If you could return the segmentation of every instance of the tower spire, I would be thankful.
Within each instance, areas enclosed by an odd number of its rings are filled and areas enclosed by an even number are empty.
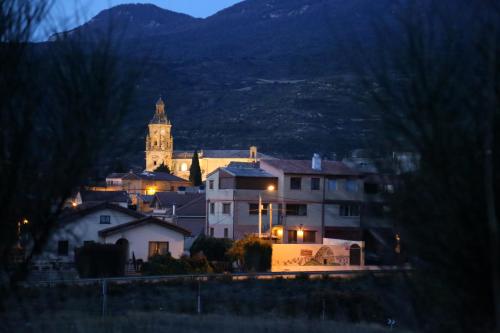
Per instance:
[[[161,94],[156,104],[156,113],[159,114],[164,114],[165,112],[165,105],[163,100],[161,96]]]

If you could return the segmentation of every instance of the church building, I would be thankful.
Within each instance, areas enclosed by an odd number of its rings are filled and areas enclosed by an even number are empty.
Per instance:
[[[166,165],[174,175],[181,178],[188,179],[191,161],[194,151],[190,150],[186,151],[174,151],[173,147],[172,124],[168,119],[165,112],[165,104],[161,97],[157,102],[155,113],[148,126],[148,133],[146,137],[146,171],[153,171],[162,164]],[[220,167],[225,167],[231,162],[257,162],[263,159],[273,159],[273,157],[258,152],[257,147],[253,146],[246,150],[201,150],[198,152],[203,181],[208,174]]]

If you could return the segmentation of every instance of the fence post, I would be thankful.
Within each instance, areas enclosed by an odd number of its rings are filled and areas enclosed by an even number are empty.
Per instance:
[[[107,306],[107,281],[106,279],[102,279],[101,281],[102,291],[102,314],[103,318],[106,314]]]
[[[198,281],[198,286],[197,303],[197,314],[201,314],[201,283],[199,278]]]

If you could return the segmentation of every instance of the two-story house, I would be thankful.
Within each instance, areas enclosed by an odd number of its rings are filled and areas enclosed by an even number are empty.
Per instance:
[[[278,224],[278,213],[277,206],[272,214],[271,202],[277,203],[276,194],[279,178],[259,168],[257,163],[231,163],[226,167],[218,168],[207,176],[206,184],[207,230],[209,236],[223,238],[240,239],[246,234],[259,234],[259,195],[262,206],[260,217],[260,224],[261,234],[269,237],[272,220]]]
[[[280,236],[283,243],[323,243],[324,238],[351,240],[362,240],[362,231],[360,222],[361,206],[363,198],[363,184],[359,173],[341,162],[321,160],[316,153],[312,160],[263,160],[260,164],[260,168],[279,179],[276,197],[279,209],[279,224],[275,233]]]

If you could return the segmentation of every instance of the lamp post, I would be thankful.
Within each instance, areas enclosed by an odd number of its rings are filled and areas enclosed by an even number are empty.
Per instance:
[[[263,209],[262,200],[262,196],[260,192],[259,193],[258,214],[258,222],[259,240],[262,236],[262,207]],[[274,185],[270,185],[267,187],[267,191],[272,192],[276,189],[275,188]],[[270,222],[271,224],[272,222],[272,216]]]

